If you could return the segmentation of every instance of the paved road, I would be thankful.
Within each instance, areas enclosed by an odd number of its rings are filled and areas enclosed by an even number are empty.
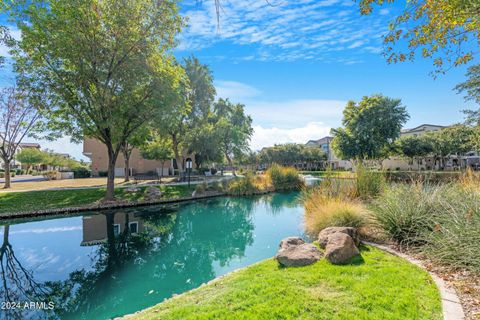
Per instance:
[[[19,176],[12,177],[11,180],[12,183],[19,182],[23,182],[42,181],[46,181],[46,179],[42,176],[23,175],[19,175]],[[5,179],[4,178],[0,178],[0,183],[4,183],[5,181]]]

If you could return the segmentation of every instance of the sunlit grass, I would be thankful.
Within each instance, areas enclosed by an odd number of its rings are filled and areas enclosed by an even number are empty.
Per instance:
[[[406,319],[435,320],[442,319],[440,297],[437,289],[428,273],[399,258],[366,246],[362,250],[363,259],[354,260],[351,265],[337,266],[331,265],[324,259],[310,266],[295,268],[282,268],[272,259],[256,264],[173,299],[167,301],[133,316],[132,319],[312,319],[339,320],[350,319],[389,320]]]

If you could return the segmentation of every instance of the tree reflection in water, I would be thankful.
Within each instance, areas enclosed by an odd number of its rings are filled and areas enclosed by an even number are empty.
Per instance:
[[[180,293],[200,285],[216,277],[214,264],[225,265],[233,258],[243,256],[247,246],[253,243],[253,225],[251,214],[254,204],[251,199],[235,198],[221,198],[192,204],[179,209],[161,210],[155,207],[135,212],[128,211],[103,213],[106,220],[106,242],[100,244],[93,260],[92,268],[88,270],[84,269],[72,272],[66,280],[46,283],[49,294],[48,299],[54,301],[56,316],[62,319],[102,319],[130,313],[162,301],[176,293]],[[132,216],[143,222],[144,230],[136,234],[130,233],[129,220]],[[123,232],[115,235],[115,215],[125,215]]]
[[[9,241],[10,229],[10,225],[3,225],[3,241],[0,250],[0,265],[1,279],[0,302],[11,303],[25,302],[30,301],[46,301],[45,298],[47,291],[42,284],[35,281],[32,270],[27,270],[22,264],[16,256],[13,247]],[[1,306],[4,307],[0,311],[0,319],[26,319],[33,316],[36,312],[34,310],[5,306]]]

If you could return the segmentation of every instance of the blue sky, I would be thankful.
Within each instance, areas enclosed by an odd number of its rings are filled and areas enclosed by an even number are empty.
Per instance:
[[[454,69],[436,79],[429,75],[433,68],[431,61],[419,58],[413,63],[388,65],[382,55],[382,36],[388,29],[388,24],[402,8],[403,3],[376,8],[371,16],[360,16],[357,4],[352,0],[271,0],[272,7],[263,0],[223,0],[219,26],[213,0],[189,0],[181,2],[181,13],[189,18],[188,25],[179,37],[179,45],[174,54],[179,58],[193,54],[210,66],[213,72],[218,96],[244,103],[248,112],[253,118],[255,132],[251,145],[253,149],[285,142],[305,142],[310,139],[317,139],[329,133],[330,128],[339,126],[344,106],[348,100],[359,100],[362,96],[378,93],[401,99],[412,117],[405,127],[412,127],[425,123],[446,125],[463,120],[460,110],[470,107],[451,89],[458,83],[464,80],[465,67]],[[81,146],[71,145],[66,137],[59,142],[43,143],[46,147],[61,151],[66,149],[77,157],[81,156]],[[6,83],[11,76],[4,70],[0,83]]]

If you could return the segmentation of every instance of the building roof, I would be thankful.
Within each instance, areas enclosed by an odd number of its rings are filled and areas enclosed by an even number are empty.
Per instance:
[[[19,146],[21,148],[40,148],[40,144],[36,143],[20,143]]]
[[[326,136],[317,140],[310,140],[305,144],[313,144],[311,143],[319,145],[321,144],[330,142],[330,141],[334,138],[330,136]]]
[[[430,124],[423,124],[413,128],[402,129],[401,132],[404,133],[416,131],[420,130],[423,127],[431,127],[442,128],[446,128],[447,126],[438,125]]]

